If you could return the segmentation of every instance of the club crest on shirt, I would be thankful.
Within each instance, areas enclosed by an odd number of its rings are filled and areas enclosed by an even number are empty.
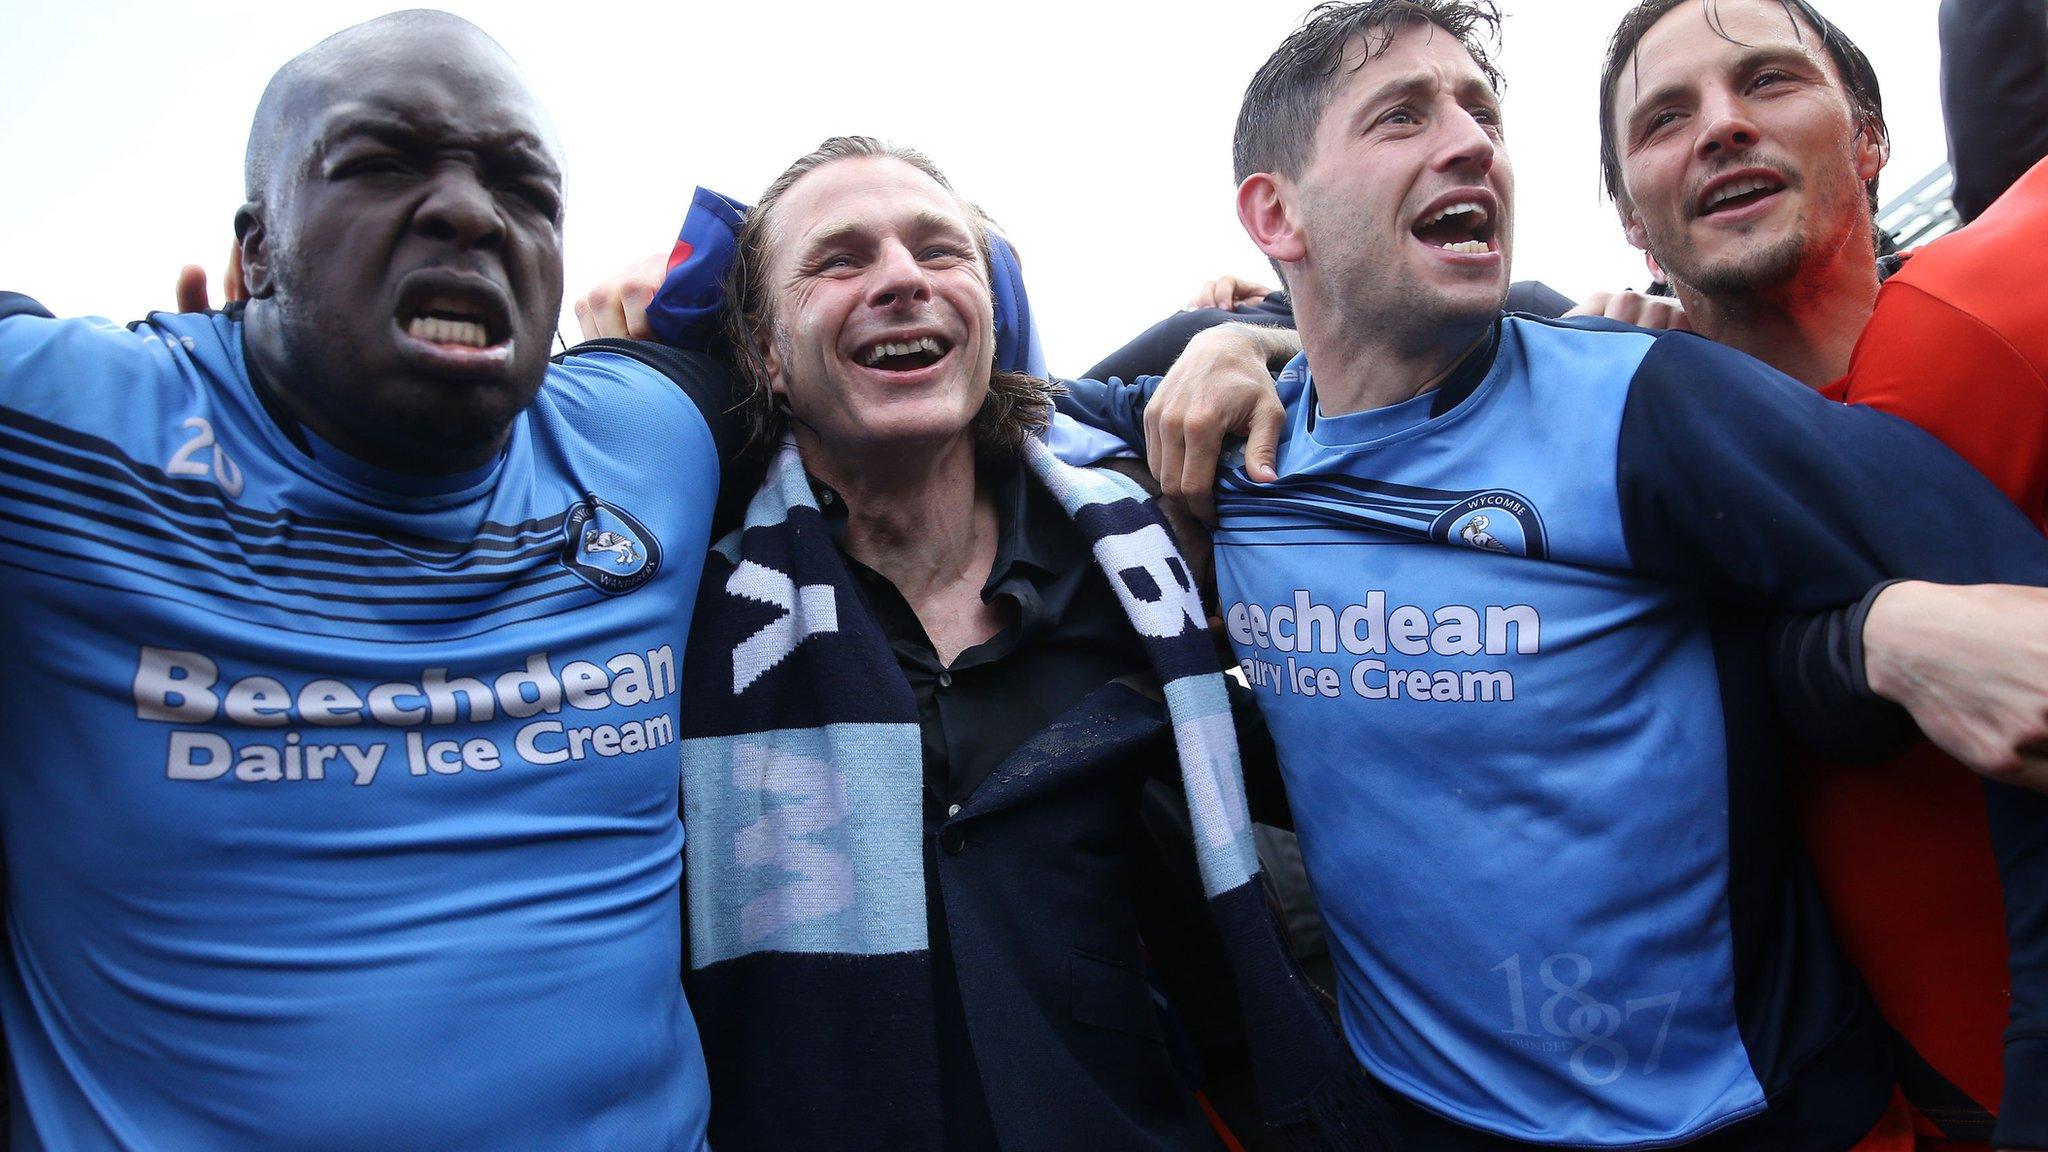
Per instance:
[[[652,579],[661,566],[661,553],[657,540],[624,509],[604,502],[592,494],[568,510],[564,523],[563,565],[600,591],[613,595],[628,593]]]
[[[1508,490],[1494,489],[1472,495],[1439,514],[1431,524],[1430,535],[1436,542],[1519,556],[1541,559],[1547,557],[1547,537],[1541,517],[1524,496]]]

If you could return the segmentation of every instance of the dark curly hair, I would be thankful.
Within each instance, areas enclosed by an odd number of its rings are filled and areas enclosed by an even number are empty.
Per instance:
[[[1364,40],[1366,61],[1383,55],[1403,25],[1426,22],[1450,34],[1471,56],[1498,95],[1504,80],[1489,56],[1488,45],[1498,43],[1500,15],[1490,0],[1360,0],[1320,4],[1259,68],[1245,92],[1235,130],[1233,153],[1235,179],[1240,182],[1257,171],[1297,176],[1313,155],[1315,132],[1337,82],[1345,48],[1354,39]]]

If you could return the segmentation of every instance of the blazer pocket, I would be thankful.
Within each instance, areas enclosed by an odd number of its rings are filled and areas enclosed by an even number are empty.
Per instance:
[[[1162,1040],[1161,1025],[1151,986],[1139,971],[1125,963],[1075,949],[1070,955],[1070,968],[1073,1018],[1079,1023],[1112,1030],[1151,1040]]]

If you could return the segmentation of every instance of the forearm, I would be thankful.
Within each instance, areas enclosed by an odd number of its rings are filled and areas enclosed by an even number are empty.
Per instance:
[[[1951,586],[1909,581],[1888,585],[1871,605],[1864,633],[1864,666],[1871,692],[1908,708],[1926,735],[1950,755],[1989,778],[2033,788],[2048,788],[2048,590],[1997,585]]]
[[[1220,326],[1197,336],[1196,341],[1208,337],[1241,341],[1265,360],[1268,370],[1277,372],[1303,350],[1299,332],[1292,328],[1234,322]],[[1196,340],[1190,340],[1190,347],[1194,346]]]
[[[1083,424],[1115,436],[1142,453],[1146,447],[1145,412],[1162,385],[1190,388],[1200,385],[1227,384],[1242,393],[1255,390],[1261,397],[1271,395],[1271,376],[1301,351],[1300,337],[1293,329],[1234,322],[1205,329],[1190,340],[1167,377],[1147,376],[1128,381],[1122,379],[1065,381],[1066,393],[1056,400],[1058,410]],[[1254,365],[1263,365],[1264,375],[1251,379],[1260,370]],[[1243,433],[1249,426],[1224,429]]]

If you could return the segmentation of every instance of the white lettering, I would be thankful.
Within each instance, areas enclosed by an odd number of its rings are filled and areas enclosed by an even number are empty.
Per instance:
[[[237,724],[256,727],[280,727],[289,723],[292,696],[280,681],[267,676],[253,676],[235,682],[226,694],[223,710],[226,719]]]
[[[650,702],[655,698],[648,681],[647,665],[639,656],[629,653],[616,656],[606,663],[606,668],[613,673],[611,693],[614,702],[623,706],[634,706]]]
[[[605,670],[585,661],[572,661],[561,670],[561,678],[567,703],[579,709],[594,710],[609,707],[611,702],[606,691],[609,682]]]
[[[214,718],[219,701],[209,690],[218,680],[218,665],[203,654],[144,646],[140,651],[133,691],[138,719],[175,723],[205,722]]]
[[[373,782],[388,746],[381,744],[374,744],[369,746],[343,745],[340,751],[354,773],[353,783],[357,786],[367,786]]]
[[[174,730],[170,735],[167,763],[167,777],[178,780],[214,780],[225,774],[231,766],[232,750],[227,739],[211,733]],[[197,757],[196,753],[204,753],[204,759]]]
[[[523,669],[506,673],[498,678],[494,687],[500,705],[507,716],[520,720],[542,712],[554,713],[561,709],[561,686],[553,674],[545,652],[529,656]],[[529,685],[533,690],[532,698],[526,696]]]
[[[339,681],[330,679],[318,679],[305,684],[298,695],[298,709],[300,717],[309,724],[317,726],[347,726],[359,724],[364,701],[351,687]]]

